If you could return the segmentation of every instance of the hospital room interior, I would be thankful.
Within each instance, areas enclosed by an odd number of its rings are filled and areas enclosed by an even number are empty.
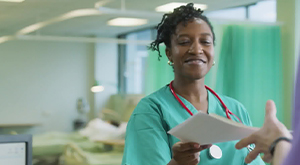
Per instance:
[[[243,104],[248,112],[254,127],[263,127],[266,100],[272,99],[277,104],[277,118],[291,130],[291,113],[295,74],[297,66],[300,41],[300,0],[175,0],[30,0],[0,0],[0,135],[19,135],[28,134],[32,135],[32,165],[121,165],[125,143],[126,127],[132,112],[141,99],[170,83],[174,75],[164,51],[166,46],[161,43],[162,57],[159,61],[157,52],[151,51],[148,46],[156,38],[156,28],[164,13],[172,12],[174,8],[191,2],[197,7],[202,9],[213,25],[216,41],[214,46],[215,54],[215,64],[206,76],[205,84],[219,93],[234,98]]]

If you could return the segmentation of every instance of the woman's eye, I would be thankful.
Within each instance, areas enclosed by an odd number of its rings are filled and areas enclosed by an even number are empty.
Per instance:
[[[180,46],[181,45],[184,45],[189,43],[189,41],[179,41]]]
[[[211,43],[211,42],[207,40],[204,40],[200,42],[203,44],[208,45],[212,44]]]

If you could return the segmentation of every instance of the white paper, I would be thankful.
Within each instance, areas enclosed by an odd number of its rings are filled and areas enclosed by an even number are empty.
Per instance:
[[[254,127],[249,127],[242,124],[214,114],[207,114],[199,112],[182,123],[167,132],[184,142],[196,142],[201,145],[210,144],[229,141],[235,140],[239,140],[248,136],[259,129]]]

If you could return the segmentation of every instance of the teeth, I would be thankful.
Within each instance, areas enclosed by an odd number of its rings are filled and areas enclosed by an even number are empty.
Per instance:
[[[196,64],[205,63],[201,60],[191,60],[186,63],[190,64]]]
[[[194,60],[189,60],[186,62],[196,61],[206,63],[204,60],[200,59],[196,59]]]
[[[191,61],[202,61],[200,60],[188,60]]]

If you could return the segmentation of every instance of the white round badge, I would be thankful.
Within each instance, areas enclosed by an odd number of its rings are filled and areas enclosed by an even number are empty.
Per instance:
[[[212,145],[209,149],[209,153],[212,158],[216,159],[220,159],[222,156],[222,150],[216,145]]]

